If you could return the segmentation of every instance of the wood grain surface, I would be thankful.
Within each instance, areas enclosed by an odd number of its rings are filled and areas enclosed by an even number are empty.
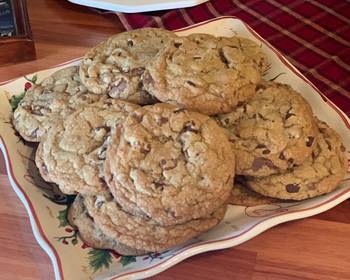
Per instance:
[[[156,276],[152,279],[166,280],[175,279],[250,279],[258,280],[269,279],[281,280],[312,279],[350,279],[350,202],[346,201],[332,209],[313,217],[280,225],[265,232],[245,243],[234,248],[206,253],[195,256]],[[4,67],[0,67],[0,81],[11,79],[21,75],[43,69],[83,55],[88,48],[112,34],[123,30],[122,26],[115,15],[101,15],[87,8],[74,5],[66,1],[42,0],[28,0],[29,14],[37,51],[37,60],[30,62]],[[49,258],[44,251],[40,248],[33,235],[27,214],[23,206],[12,189],[7,178],[3,159],[0,155],[0,279],[54,279],[53,269]]]

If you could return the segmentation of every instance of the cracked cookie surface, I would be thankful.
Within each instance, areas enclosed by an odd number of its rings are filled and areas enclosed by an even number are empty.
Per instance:
[[[112,193],[119,204],[128,212],[153,219],[163,225],[169,225],[181,223],[207,215],[227,202],[232,186],[235,162],[233,151],[224,130],[218,126],[214,120],[207,116],[175,107],[169,104],[161,103],[140,108],[132,113],[122,125],[116,129],[116,133],[112,137],[106,153],[106,160],[104,165],[105,179]]]
[[[318,121],[319,133],[316,144],[310,157],[301,165],[292,169],[286,173],[278,175],[274,175],[264,178],[258,178],[246,181],[249,187],[255,191],[263,195],[283,199],[300,200],[315,197],[333,191],[344,177],[347,171],[347,160],[345,152],[345,148],[339,135],[324,122]]]
[[[272,82],[267,82],[259,85],[255,96],[245,104],[230,113],[218,116],[219,123],[228,130],[230,136],[230,140],[233,144],[235,151],[237,160],[236,165],[236,174],[261,177],[282,172],[296,165],[300,165],[311,153],[314,145],[318,130],[312,114],[311,107],[304,98],[290,87],[286,85]]]
[[[108,39],[89,51],[83,58],[80,68],[80,76],[82,81],[89,90],[97,94],[107,94],[114,98],[127,100],[131,102],[143,105],[155,103],[157,100],[145,91],[142,85],[141,75],[148,64],[164,46],[170,40],[177,36],[173,33],[162,29],[149,28],[134,30],[118,34]]]
[[[12,120],[15,128],[25,140],[33,142],[39,142],[49,129],[56,121],[64,118],[80,107],[97,101],[104,97],[89,93],[84,85],[82,85],[79,77],[77,65],[59,70],[49,77],[45,79],[39,84],[28,90],[23,98],[14,112]]]
[[[73,203],[70,207],[68,211],[68,220],[70,224],[74,227],[78,229],[79,235],[84,242],[93,248],[114,250],[121,255],[131,255],[133,256],[146,254],[148,252],[140,250],[137,250],[121,243],[116,239],[110,237],[104,234],[101,230],[96,224],[93,219],[89,214],[86,208],[85,204],[84,197],[78,195],[75,199]]]
[[[138,105],[119,100],[106,99],[76,111],[64,120],[57,122],[48,132],[46,137],[40,142],[36,157],[36,163],[43,177],[57,184],[62,192],[68,194],[73,194],[77,192],[84,194],[93,194],[101,192],[106,189],[106,185],[100,174],[101,164],[105,158],[105,151],[107,142],[111,132],[119,123],[123,122],[127,115],[139,107]]]
[[[115,200],[101,196],[87,196],[85,199],[87,210],[98,226],[104,233],[113,238],[118,240],[124,244],[138,250],[153,251],[162,251],[180,245],[189,240],[207,231],[219,223],[223,218],[226,211],[226,205],[221,207],[208,215],[208,216],[186,222],[186,223],[169,226],[161,226],[151,219],[146,219],[142,217],[133,215],[123,210]]]
[[[249,63],[241,64],[236,62],[235,57],[232,56],[233,53],[229,47],[223,47],[223,43],[219,43],[219,39],[207,34],[195,34],[188,37],[177,38],[169,43],[155,58],[146,68],[143,78],[144,88],[161,101],[169,103],[195,111],[210,115],[221,113],[226,113],[232,111],[237,105],[253,96],[255,92],[255,85],[260,81],[261,76],[255,64]]]

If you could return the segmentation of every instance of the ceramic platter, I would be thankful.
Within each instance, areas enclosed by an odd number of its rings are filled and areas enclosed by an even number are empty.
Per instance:
[[[148,277],[159,273],[196,254],[235,246],[254,237],[268,229],[281,223],[314,215],[327,210],[342,202],[350,197],[350,175],[346,177],[337,190],[327,195],[301,202],[285,203],[279,203],[253,207],[230,206],[223,221],[215,228],[182,246],[159,254],[155,253],[137,257],[123,257],[106,250],[98,250],[88,247],[77,237],[77,233],[67,223],[65,216],[68,206],[72,203],[73,197],[60,194],[54,186],[48,184],[41,180],[37,173],[33,158],[35,151],[35,145],[24,144],[13,129],[10,121],[11,109],[8,99],[14,95],[19,95],[31,86],[61,68],[79,63],[78,59],[60,66],[31,74],[4,84],[0,86],[0,147],[5,157],[9,179],[13,188],[26,208],[29,216],[33,232],[38,242],[51,258],[54,268],[56,279],[136,279]],[[271,69],[265,78],[269,79],[283,73],[278,77],[277,81],[290,84],[305,97],[312,106],[314,113],[322,120],[326,121],[331,127],[335,128],[342,137],[347,149],[350,150],[350,128],[349,119],[276,50],[241,20],[229,17],[215,19],[177,31],[179,35],[183,35],[195,32],[200,32],[212,34],[219,36],[231,36],[235,34],[247,37],[261,44],[271,63]]]
[[[92,7],[107,10],[118,12],[131,13],[145,12],[162,10],[182,8],[195,6],[208,1],[209,0],[67,0],[76,4]]]

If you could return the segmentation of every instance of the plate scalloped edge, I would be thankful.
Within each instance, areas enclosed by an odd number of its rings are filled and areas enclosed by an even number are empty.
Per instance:
[[[267,217],[254,224],[243,232],[233,236],[217,240],[195,243],[180,250],[173,256],[152,266],[139,270],[127,272],[116,276],[109,277],[109,279],[133,279],[142,277],[149,277],[161,272],[183,260],[197,254],[204,252],[232,247],[242,243],[250,239],[264,231],[276,225],[284,222],[307,217],[323,212],[335,206],[350,197],[350,188],[348,187],[337,192],[337,194],[319,204],[309,208],[280,213]],[[28,213],[34,236],[40,245],[48,254],[53,264],[56,279],[63,279],[64,276],[60,258],[55,248],[46,237],[30,200],[23,188],[21,187],[13,173],[11,160],[8,154],[6,144],[0,134],[0,147],[5,159],[8,176],[12,187],[24,205]],[[202,22],[176,31],[183,32],[214,22],[222,20],[237,20],[244,24],[251,34],[266,45],[277,55],[281,62],[300,78],[308,84],[325,100],[327,105],[339,115],[348,130],[350,129],[350,123],[349,118],[326,97],[308,80],[280,53],[245,23],[236,17],[226,16]],[[62,66],[78,60],[74,60],[58,65]],[[0,84],[4,85],[16,79]],[[58,67],[56,66],[50,69]]]

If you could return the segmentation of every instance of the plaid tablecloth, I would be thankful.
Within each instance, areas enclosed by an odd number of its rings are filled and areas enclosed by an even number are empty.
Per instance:
[[[307,77],[329,98],[350,117],[350,2],[346,0],[323,0],[319,1],[313,0],[306,1],[274,0],[263,1],[259,0],[213,0],[203,4],[189,8],[150,13],[130,14],[117,13],[120,20],[127,30],[144,27],[160,27],[172,30],[180,28],[213,18],[225,15],[233,15],[248,23],[252,28],[279,50]]]

